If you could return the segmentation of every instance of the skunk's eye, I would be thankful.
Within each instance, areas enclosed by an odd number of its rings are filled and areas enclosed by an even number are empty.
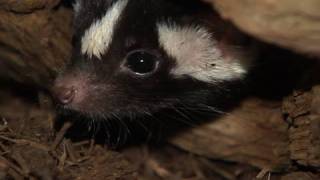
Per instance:
[[[142,50],[138,50],[129,53],[126,58],[125,67],[127,68],[134,73],[140,75],[144,75],[149,74],[156,71],[155,70],[158,68],[159,61],[158,57],[154,55],[149,52]]]

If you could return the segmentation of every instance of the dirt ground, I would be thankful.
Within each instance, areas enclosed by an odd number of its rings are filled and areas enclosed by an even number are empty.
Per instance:
[[[64,137],[65,134],[72,124],[66,122],[57,133],[54,129],[54,122],[55,112],[51,106],[45,94],[22,88],[17,92],[12,91],[12,89],[2,88],[0,94],[0,179],[8,180],[11,179],[37,179],[49,180],[54,179],[61,180],[66,179],[127,180],[132,180],[136,179],[143,180],[193,180],[254,179],[260,171],[250,166],[227,162],[210,160],[180,150],[168,144],[158,147],[152,147],[144,145],[134,146],[115,151],[104,145],[98,144],[92,139],[87,139],[79,141],[72,141]],[[281,177],[276,174],[270,174],[273,180]]]

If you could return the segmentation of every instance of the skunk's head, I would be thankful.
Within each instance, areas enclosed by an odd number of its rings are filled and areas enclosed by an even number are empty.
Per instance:
[[[104,118],[115,116],[120,117],[138,116],[158,112],[162,109],[174,108],[195,109],[209,108],[215,102],[215,98],[229,96],[224,85],[242,78],[246,73],[251,60],[251,53],[244,53],[243,38],[235,34],[231,27],[221,20],[206,5],[195,0],[96,0],[78,0],[75,6],[74,50],[72,60],[63,73],[59,75],[54,85],[53,91],[57,98],[65,108],[87,115]]]

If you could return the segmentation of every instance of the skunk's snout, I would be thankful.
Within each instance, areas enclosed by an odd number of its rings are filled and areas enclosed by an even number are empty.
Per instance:
[[[81,75],[66,74],[61,76],[56,79],[51,90],[52,95],[59,104],[71,107],[79,106],[79,105],[83,104],[83,100],[88,96],[88,88],[90,85],[89,81],[88,83],[88,78]]]
[[[76,95],[77,91],[74,86],[66,85],[56,85],[56,83],[52,90],[52,93],[54,97],[60,104],[67,105],[71,103],[74,99]]]

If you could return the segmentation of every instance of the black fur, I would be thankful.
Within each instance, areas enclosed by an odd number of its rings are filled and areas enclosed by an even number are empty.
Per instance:
[[[167,56],[166,52],[160,48],[157,36],[156,23],[163,21],[168,22],[174,22],[181,25],[188,24],[195,24],[204,26],[213,31],[217,40],[221,39],[226,28],[231,26],[221,20],[207,5],[196,0],[130,0],[115,31],[113,41],[107,53],[103,55],[101,60],[81,54],[81,37],[94,21],[101,18],[109,7],[117,1],[111,0],[82,0],[82,6],[75,19],[74,51],[72,60],[63,74],[59,76],[57,81],[61,81],[68,76],[77,81],[79,76],[90,76],[89,80],[86,85],[88,96],[75,108],[67,106],[63,108],[88,118],[98,119],[100,123],[106,123],[110,125],[116,121],[120,124],[124,121],[135,122],[130,131],[145,129],[143,123],[147,126],[162,126],[155,122],[162,121],[167,127],[170,122],[180,122],[180,124],[195,124],[202,114],[212,116],[219,114],[219,109],[227,104],[232,104],[234,94],[242,88],[238,88],[242,83],[238,81],[210,84],[198,81],[187,76],[180,78],[173,77],[168,73],[175,65],[174,60]],[[149,77],[139,78],[120,71],[120,66],[128,52],[137,49],[147,49],[158,55],[161,60],[161,67],[155,74]],[[117,132],[124,132],[129,132],[120,128]]]

